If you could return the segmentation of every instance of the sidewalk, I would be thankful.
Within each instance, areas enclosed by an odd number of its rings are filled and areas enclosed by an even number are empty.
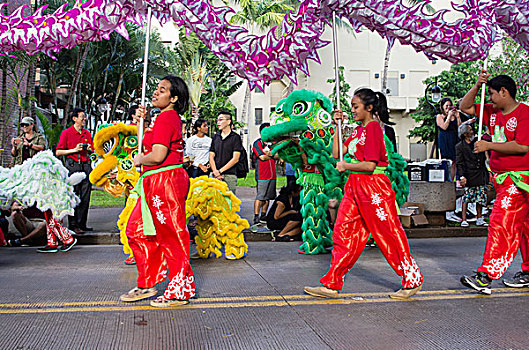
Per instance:
[[[117,219],[123,208],[113,208],[90,208],[88,218],[88,225],[94,228],[93,232],[83,234],[77,236],[80,244],[119,244],[119,232],[116,225]],[[487,235],[487,228],[470,226],[465,228],[461,227],[430,227],[406,229],[405,230],[409,238],[438,238],[461,237],[483,237]],[[247,187],[237,187],[237,196],[241,201],[241,208],[239,215],[250,222],[253,220],[253,207],[255,196],[255,188]],[[271,241],[270,235],[256,234],[249,231],[245,233],[245,240],[249,242],[256,241]]]

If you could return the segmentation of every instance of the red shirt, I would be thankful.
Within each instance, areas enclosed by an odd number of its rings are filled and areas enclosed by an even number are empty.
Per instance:
[[[169,165],[182,164],[183,160],[183,148],[182,127],[182,123],[177,112],[173,110],[168,110],[152,118],[151,122],[144,134],[143,145],[146,155],[150,153],[154,144],[160,144],[170,148],[165,159],[161,164],[154,166],[144,166],[142,170],[146,171],[161,168]]]
[[[56,148],[58,150],[66,150],[75,148],[79,143],[92,145],[92,138],[90,132],[86,129],[82,128],[80,132],[78,132],[73,125],[68,128],[64,130],[61,134],[59,141]],[[77,153],[71,154],[66,156],[66,158],[70,158],[77,162],[79,159],[79,154],[81,157],[81,161],[86,162],[91,151],[83,150]]]
[[[359,161],[371,161],[377,163],[377,166],[388,166],[388,159],[384,141],[384,137],[382,129],[377,121],[373,121],[364,126],[361,125],[357,127],[346,141],[345,144],[351,157]]]
[[[263,149],[267,146],[261,139],[257,139],[254,143],[252,148],[254,153],[257,157],[255,176],[256,180],[267,180],[276,179],[276,172],[275,161],[273,158],[268,160],[262,160],[258,157],[265,154]]]
[[[483,124],[487,126],[492,137],[492,142],[504,142],[515,141],[519,144],[524,145],[529,145],[529,106],[521,103],[516,109],[507,115],[503,115],[501,110],[495,108],[490,104],[485,104],[484,109]],[[525,170],[529,170],[529,152],[525,154],[508,154],[495,151],[491,151],[490,162],[491,171],[498,173],[512,171]],[[480,110],[480,105],[476,103],[475,107],[478,117]]]

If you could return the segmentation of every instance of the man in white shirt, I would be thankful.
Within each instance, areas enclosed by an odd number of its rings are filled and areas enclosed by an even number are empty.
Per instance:
[[[210,168],[209,165],[209,152],[211,145],[212,139],[207,136],[209,128],[208,122],[204,119],[199,118],[195,121],[193,129],[194,135],[187,139],[186,142],[185,152],[187,156],[189,156],[191,161],[193,161],[192,165],[187,170],[190,177],[193,178],[208,174]]]

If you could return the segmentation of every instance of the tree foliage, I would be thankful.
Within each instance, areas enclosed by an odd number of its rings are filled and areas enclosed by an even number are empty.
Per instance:
[[[344,74],[344,67],[340,65],[338,72],[339,80],[340,96],[340,100],[341,108],[347,115],[351,116],[352,114],[350,102],[351,98],[349,94],[350,89],[350,85],[345,81]],[[332,93],[328,96],[333,102],[335,106],[337,106],[336,81],[335,77],[327,79],[327,83],[333,84],[333,88]]]
[[[99,115],[96,104],[104,97],[112,106],[112,113],[117,107],[121,110],[125,110],[141,96],[141,86],[143,70],[143,56],[145,40],[145,32],[136,25],[127,24],[127,29],[129,33],[129,41],[117,33],[111,33],[109,40],[90,43],[89,50],[79,82],[75,105],[83,108],[93,115]],[[70,50],[63,50],[57,55],[56,60],[43,55],[40,60],[41,74],[41,88],[55,94],[58,87],[70,88],[76,74],[76,63],[83,47],[76,47]],[[160,78],[169,73],[174,73],[176,58],[176,53],[162,43],[159,33],[152,31],[150,40],[147,91],[146,96],[150,96]]]
[[[425,85],[436,81],[441,88],[442,93],[442,97],[450,97],[455,102],[464,96],[474,84],[479,73],[481,64],[480,62],[462,62],[464,63],[455,64],[447,71],[441,72],[438,76],[430,77],[424,81]],[[417,137],[420,143],[424,143],[434,141],[435,135],[435,116],[440,113],[440,109],[437,105],[433,107],[426,101],[425,97],[420,97],[418,107],[416,112],[411,114],[412,118],[416,121],[417,126],[409,132],[408,138]]]
[[[488,68],[488,72],[493,76],[504,74],[508,75],[515,80],[517,87],[517,100],[522,101],[529,101],[529,55],[520,45],[510,38],[506,38],[501,43],[501,49],[502,53],[497,57],[489,61]]]
[[[219,110],[228,110],[233,111],[235,108],[229,98],[242,84],[242,81],[235,82],[234,75],[198,38],[194,33],[187,34],[182,27],[179,34],[179,41],[175,47],[175,51],[177,55],[176,67],[180,75],[191,65],[195,57],[200,56],[203,64],[207,72],[207,77],[203,85],[200,99],[199,110],[200,117],[209,121],[211,125],[215,125]],[[191,111],[188,111],[184,116],[187,120],[192,118]],[[209,131],[213,131],[212,127]]]
[[[529,56],[526,51],[510,38],[506,38],[499,44],[501,49],[499,55],[488,61],[487,71],[493,77],[502,74],[508,75],[514,79],[518,87],[517,98],[520,102],[529,100]],[[480,72],[483,66],[483,61],[478,61],[464,62],[452,65],[448,71],[441,72],[438,76],[430,77],[423,82],[426,84],[438,80],[438,85],[442,88],[442,97],[450,97],[455,102],[463,97],[475,83]],[[427,102],[424,97],[419,97],[419,105],[416,112],[411,114],[417,125],[414,129],[410,130],[408,137],[417,137],[422,144],[434,140],[435,134],[435,117],[440,111],[438,106],[434,109]],[[476,98],[476,103],[480,103],[480,93]]]

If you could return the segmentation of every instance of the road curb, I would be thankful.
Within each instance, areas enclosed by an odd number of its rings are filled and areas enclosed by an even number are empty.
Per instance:
[[[487,227],[426,227],[422,228],[418,228],[404,229],[408,238],[418,239],[423,238],[442,238],[465,237],[483,237],[487,236]],[[75,236],[78,240],[78,244],[85,245],[107,245],[120,244],[120,238],[119,233],[113,232],[93,232]],[[248,242],[271,241],[271,234],[259,234],[248,231],[244,231],[245,241]]]

